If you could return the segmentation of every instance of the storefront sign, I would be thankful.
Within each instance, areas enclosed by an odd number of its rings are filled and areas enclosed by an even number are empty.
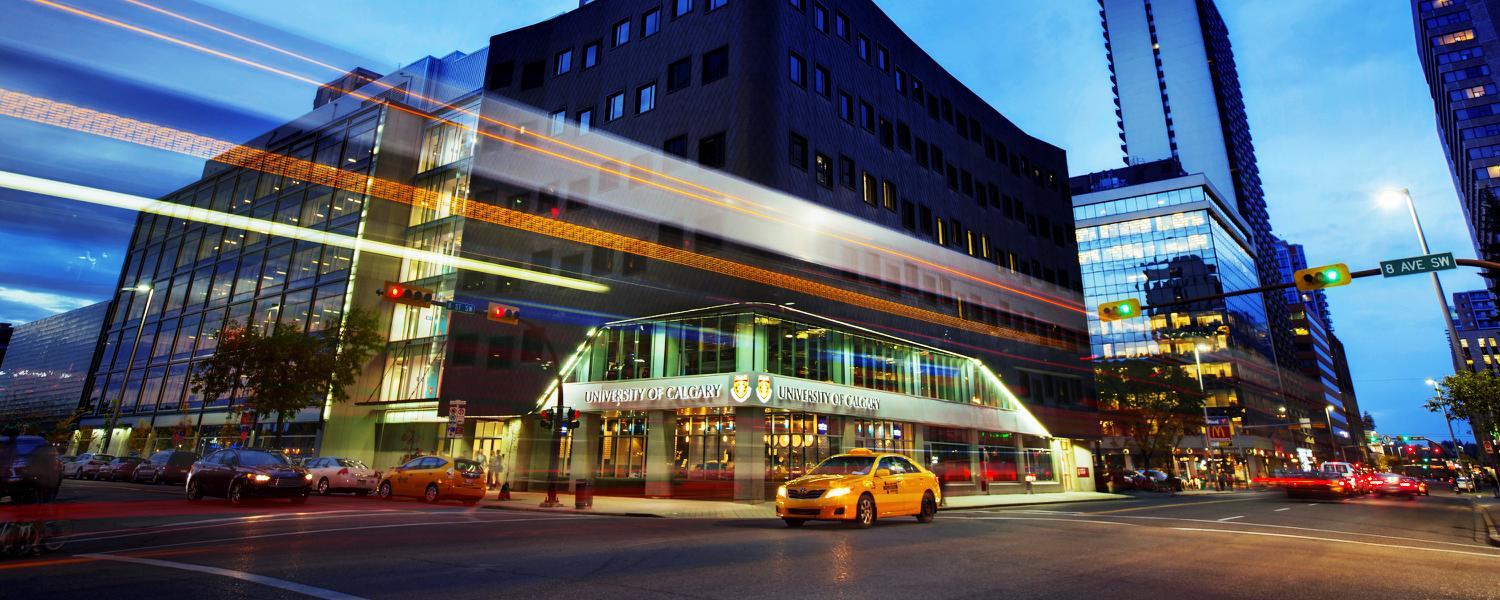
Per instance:
[[[685,401],[690,403],[717,400],[723,396],[725,388],[723,384],[692,384],[688,385],[663,385],[587,390],[583,392],[583,402],[592,405],[629,405],[649,403]]]
[[[1081,466],[1076,468],[1077,477],[1081,479],[1085,479],[1089,477],[1089,467],[1083,467]]]
[[[812,389],[787,384],[784,379],[775,394],[776,399],[782,403],[834,406],[874,412],[878,412],[880,408],[880,401],[875,398],[857,393],[852,393]]]

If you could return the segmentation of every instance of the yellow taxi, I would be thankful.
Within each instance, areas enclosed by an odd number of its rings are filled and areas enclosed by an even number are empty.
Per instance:
[[[877,453],[867,449],[859,448],[825,459],[807,475],[791,480],[777,489],[776,513],[790,527],[799,527],[809,520],[829,520],[848,521],[861,528],[869,527],[878,518],[912,515],[921,523],[931,522],[935,516],[941,497],[937,476],[903,455],[892,453]]]
[[[416,497],[430,503],[448,499],[457,499],[468,505],[473,505],[484,497],[485,491],[483,467],[473,460],[455,459],[438,456],[418,456],[387,472],[377,488],[377,495],[384,500],[399,497]]]

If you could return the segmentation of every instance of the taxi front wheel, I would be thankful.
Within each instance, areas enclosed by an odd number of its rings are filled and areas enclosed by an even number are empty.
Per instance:
[[[803,519],[797,519],[785,518],[784,521],[787,526],[791,528],[796,528],[800,527],[804,525],[806,521]]]
[[[875,504],[873,499],[868,493],[861,496],[857,503],[854,526],[861,529],[870,527],[875,522]]]

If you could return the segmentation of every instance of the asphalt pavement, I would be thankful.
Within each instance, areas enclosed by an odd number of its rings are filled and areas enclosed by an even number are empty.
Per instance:
[[[1482,520],[1469,499],[1440,493],[1416,500],[1363,498],[1342,502],[1292,501],[1272,492],[1240,492],[1188,497],[1161,496],[1038,507],[944,511],[933,524],[918,524],[912,518],[890,519],[866,531],[820,522],[793,531],[774,519],[677,519],[555,514],[340,496],[317,497],[300,506],[269,500],[238,507],[214,499],[190,504],[176,487],[67,480],[60,503],[73,517],[64,549],[48,555],[0,560],[0,596],[8,598],[397,598],[417,596],[443,598],[983,598],[1159,598],[1185,594],[1210,598],[1353,597],[1500,598],[1500,549],[1488,545]]]

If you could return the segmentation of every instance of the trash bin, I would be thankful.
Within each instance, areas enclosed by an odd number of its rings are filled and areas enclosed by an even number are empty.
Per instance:
[[[580,479],[575,481],[575,509],[586,509],[592,507],[594,490],[590,481],[585,479]]]

